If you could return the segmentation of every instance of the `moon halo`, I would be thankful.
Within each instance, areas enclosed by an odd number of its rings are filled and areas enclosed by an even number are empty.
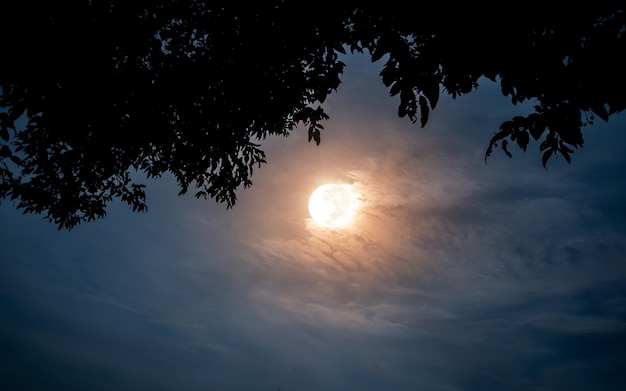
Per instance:
[[[352,219],[354,212],[355,200],[350,185],[342,184],[324,184],[315,189],[309,199],[308,207],[311,217],[318,225],[329,228],[336,228],[346,226]]]

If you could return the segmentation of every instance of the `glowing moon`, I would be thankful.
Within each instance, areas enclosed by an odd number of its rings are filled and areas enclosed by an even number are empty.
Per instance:
[[[345,226],[352,218],[354,206],[353,196],[349,185],[326,184],[317,188],[310,197],[308,206],[310,214],[313,220],[320,225],[331,228]]]

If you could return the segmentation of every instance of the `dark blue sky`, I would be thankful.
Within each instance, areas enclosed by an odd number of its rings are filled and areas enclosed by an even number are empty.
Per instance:
[[[148,184],[149,213],[137,214],[114,204],[105,219],[64,232],[33,215],[23,216],[5,200],[0,208],[0,390],[326,390],[531,391],[626,390],[626,208],[623,200],[626,140],[624,115],[585,129],[585,147],[575,152],[571,166],[558,158],[542,168],[537,143],[525,153],[512,148],[513,160],[498,152],[484,164],[485,147],[500,123],[529,108],[512,106],[492,83],[483,81],[479,90],[456,100],[442,99],[425,129],[396,116],[396,98],[390,98],[377,75],[381,65],[351,56],[339,90],[324,105],[330,115],[319,147],[307,143],[305,130],[264,142],[269,162],[254,174],[252,188],[241,191],[235,208],[182,196],[169,178]],[[327,182],[352,184],[361,199],[356,219],[349,228],[330,231],[312,225],[307,210],[308,195],[319,185]]]

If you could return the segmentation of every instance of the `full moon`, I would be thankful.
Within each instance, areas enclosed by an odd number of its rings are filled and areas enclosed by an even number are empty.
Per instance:
[[[353,196],[349,185],[330,184],[326,184],[317,188],[310,197],[308,206],[310,214],[313,220],[320,225],[325,227],[332,228],[344,226],[348,224],[352,218],[354,206]]]

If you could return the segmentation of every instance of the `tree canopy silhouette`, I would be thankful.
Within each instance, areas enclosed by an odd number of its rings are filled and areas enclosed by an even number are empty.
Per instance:
[[[535,139],[543,153],[543,164],[557,154],[570,162],[570,154],[583,144],[582,128],[597,118],[605,120],[626,107],[625,14],[615,3],[598,1],[565,9],[541,7],[528,2],[512,3],[498,13],[461,3],[452,10],[446,2],[409,13],[402,2],[387,1],[382,5],[367,5],[354,1],[328,3],[281,0],[245,1],[157,0],[80,0],[59,2],[23,0],[0,4],[0,42],[3,55],[0,64],[0,198],[12,200],[25,213],[42,214],[61,229],[105,216],[107,203],[118,198],[140,211],[146,208],[144,186],[135,182],[133,172],[144,172],[149,178],[173,173],[183,194],[190,190],[198,197],[212,198],[230,207],[235,203],[237,188],[250,186],[253,169],[266,161],[258,142],[269,135],[287,135],[300,125],[308,128],[309,140],[319,144],[323,121],[329,118],[321,106],[327,96],[338,88],[344,67],[339,55],[348,52],[368,53],[373,61],[385,59],[380,75],[391,96],[399,96],[398,115],[425,126],[442,93],[455,97],[474,91],[483,76],[500,84],[502,93],[514,104],[531,100],[535,111],[506,120],[487,143],[486,158],[499,146],[508,156],[511,142],[523,150]]]

